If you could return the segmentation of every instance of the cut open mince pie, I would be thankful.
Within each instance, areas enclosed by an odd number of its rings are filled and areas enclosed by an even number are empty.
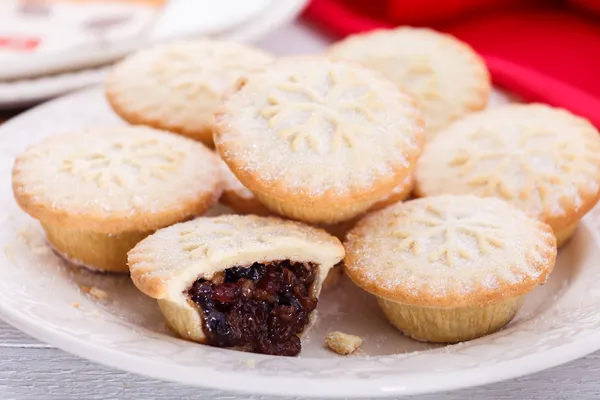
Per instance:
[[[212,218],[201,218],[162,229],[139,243],[129,254],[129,264],[133,283],[145,294],[156,299],[168,324],[183,338],[218,347],[236,348],[257,353],[288,356],[297,355],[301,349],[300,336],[307,328],[313,319],[323,281],[332,267],[343,259],[344,251],[339,240],[318,229],[294,222],[265,217],[228,215]]]

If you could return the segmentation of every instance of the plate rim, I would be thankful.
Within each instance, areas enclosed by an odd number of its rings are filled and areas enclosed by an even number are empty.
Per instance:
[[[147,35],[143,34],[126,40],[112,42],[104,48],[95,47],[83,52],[81,48],[68,49],[51,54],[42,54],[32,55],[30,59],[24,60],[7,60],[5,64],[0,70],[0,81],[26,80],[50,74],[66,73],[76,70],[94,68],[111,62],[129,53],[152,43],[159,42],[166,39],[152,39]],[[209,29],[198,28],[184,35],[184,37],[205,36],[218,36],[221,31],[234,30],[238,26],[242,26],[277,4],[277,0],[257,0],[265,3],[255,10],[237,18],[232,22],[220,27],[213,27]],[[157,13],[157,19],[153,24],[160,20],[165,13],[164,9]],[[180,35],[173,37],[167,37],[166,41],[181,39]],[[287,1],[297,1],[295,0],[283,0]]]
[[[64,96],[75,91],[83,90],[88,87],[97,85],[106,74],[111,64],[95,64],[79,70],[67,71],[49,75],[26,77],[10,82],[0,80],[0,86],[11,85],[12,96],[0,96],[0,109],[12,109],[34,104],[41,101],[49,101],[55,98]],[[217,39],[246,43],[256,41],[278,28],[290,22],[299,15],[307,5],[309,0],[284,0],[270,3],[261,14],[247,20],[230,29],[214,34]],[[14,95],[14,90],[23,92],[21,96]],[[42,88],[32,91],[31,89],[34,85]],[[94,82],[89,82],[91,76],[95,76]],[[19,90],[18,86],[25,86]]]
[[[294,378],[278,377],[274,386],[273,377],[253,375],[243,371],[223,371],[212,369],[200,364],[194,367],[195,376],[181,372],[190,369],[180,365],[164,369],[159,361],[111,348],[54,330],[50,327],[38,324],[35,320],[19,309],[7,306],[0,301],[0,317],[14,327],[44,342],[52,344],[58,348],[86,359],[121,370],[198,387],[256,394],[294,396],[315,396],[331,398],[342,397],[385,397],[434,393],[482,385],[520,377],[551,368],[577,359],[600,349],[600,335],[590,334],[568,343],[551,347],[540,352],[463,371],[408,374],[403,373],[403,382],[397,383],[398,377],[390,377],[375,379],[355,380],[347,378],[334,380],[330,379],[317,381],[313,378],[300,376]],[[52,108],[57,103],[73,98],[94,96],[94,92],[103,91],[100,85],[66,95],[32,108],[0,126],[0,140],[4,139],[12,124],[17,123],[46,108]],[[599,243],[600,233],[596,227],[588,222],[589,230],[592,235],[596,246],[600,247]],[[197,372],[202,372],[202,379],[197,379]],[[436,384],[431,385],[433,378]],[[516,363],[519,367],[513,368]]]
[[[190,386],[248,394],[276,396],[298,396],[332,398],[346,397],[351,398],[371,397],[382,398],[439,393],[500,382],[528,375],[555,367],[583,357],[600,349],[600,335],[590,335],[577,341],[557,347],[553,347],[543,352],[486,366],[474,370],[428,374],[405,374],[412,381],[411,385],[398,385],[393,378],[362,380],[357,384],[353,379],[326,380],[320,381],[315,385],[315,379],[302,377],[292,379],[277,377],[277,384],[272,386],[273,378],[266,376],[251,376],[252,383],[248,384],[248,374],[239,371],[221,372],[200,366],[196,368],[205,371],[201,383],[192,379],[184,379],[189,375],[181,373],[186,367],[179,366],[175,368],[161,369],[159,362],[125,352],[121,352],[85,341],[79,338],[62,335],[51,330],[37,329],[35,321],[29,322],[23,314],[6,307],[0,301],[0,317],[12,326],[41,341],[82,358],[123,371],[151,377],[163,381],[170,381]],[[427,385],[433,378],[437,379],[435,385]],[[520,368],[509,368],[518,361]],[[303,387],[302,391],[295,390],[294,387]],[[581,343],[592,343],[588,346],[582,346]],[[498,374],[499,370],[507,373]],[[164,373],[157,373],[158,369]]]

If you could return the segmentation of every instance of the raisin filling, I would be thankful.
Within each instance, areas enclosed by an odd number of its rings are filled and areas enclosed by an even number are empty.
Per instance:
[[[249,267],[232,267],[210,281],[198,279],[188,291],[189,298],[200,307],[203,317],[203,329],[209,345],[221,347],[242,347],[253,352],[273,355],[290,356],[297,356],[301,349],[301,342],[297,335],[303,331],[309,320],[309,315],[317,307],[317,299],[311,296],[310,291],[316,278],[317,266],[309,263],[297,263],[287,260],[265,264],[255,263]]]

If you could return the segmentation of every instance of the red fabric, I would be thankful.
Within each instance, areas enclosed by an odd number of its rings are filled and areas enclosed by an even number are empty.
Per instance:
[[[418,0],[416,1],[388,1],[386,17],[393,21],[398,21],[405,24],[430,24],[436,22],[446,21],[490,10],[495,10],[512,7],[517,5],[532,4],[539,3],[541,0],[436,0]]]
[[[427,25],[452,34],[472,45],[485,59],[495,83],[519,95],[529,101],[539,101],[566,108],[588,119],[600,129],[600,0],[571,0],[567,2],[527,0],[518,1],[506,0],[450,0],[442,2],[434,0],[390,0],[386,1],[332,0],[313,0],[306,12],[306,17],[333,33],[340,36],[401,24]],[[599,11],[595,19],[590,10]]]

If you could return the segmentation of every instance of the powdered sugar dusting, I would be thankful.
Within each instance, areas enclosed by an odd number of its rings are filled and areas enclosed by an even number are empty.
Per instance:
[[[93,130],[83,133],[67,134],[50,138],[30,148],[16,160],[14,180],[22,193],[32,198],[34,202],[73,214],[86,214],[104,216],[119,214],[132,216],[136,214],[160,212],[197,199],[216,190],[220,181],[217,158],[203,145],[175,135],[147,128],[135,127],[121,127]]]
[[[365,285],[374,284],[390,292],[400,291],[416,297],[424,293],[437,299],[458,293],[465,295],[484,289],[492,290],[501,286],[519,284],[524,281],[536,280],[550,271],[556,251],[551,231],[542,229],[539,223],[502,201],[491,198],[484,199],[472,196],[439,196],[397,204],[366,218],[348,235],[347,250],[353,263],[345,263],[350,274],[358,274]]]
[[[470,194],[499,197],[510,202],[533,216],[546,220],[574,212],[594,201],[599,193],[600,159],[600,138],[594,127],[587,122],[564,111],[541,105],[508,105],[476,114],[457,122],[441,133],[427,147],[419,161],[416,173],[420,191],[426,195],[447,194]]]
[[[250,75],[241,88],[227,100],[218,119],[215,140],[222,156],[229,164],[234,159],[237,168],[258,176],[265,187],[275,182],[283,183],[292,192],[318,196],[326,192],[347,193],[354,189],[365,190],[373,186],[381,179],[393,179],[398,172],[408,168],[420,151],[421,133],[419,114],[410,99],[389,82],[384,80],[376,73],[351,64],[323,60],[315,58],[284,61],[271,65],[268,72]]]
[[[133,114],[138,118],[142,117],[148,123],[160,121],[161,125],[175,131],[194,132],[207,131],[212,121],[212,114],[219,105],[222,96],[240,76],[255,68],[263,67],[272,61],[273,57],[261,51],[240,44],[202,39],[179,41],[141,51],[130,56],[116,66],[108,80],[107,91],[112,102],[116,103],[115,109],[126,115]]]
[[[300,223],[273,218],[252,216],[225,215],[211,218],[202,217],[162,229],[140,242],[129,254],[129,263],[133,276],[140,272],[145,279],[157,278],[166,285],[181,278],[192,280],[184,284],[189,285],[199,277],[211,278],[214,273],[233,266],[241,266],[259,262],[287,259],[295,261],[312,262],[323,265],[323,279],[331,267],[339,262],[344,256],[343,248],[338,240],[323,231]],[[311,248],[310,253],[305,250]]]
[[[429,29],[401,27],[393,30],[381,30],[351,36],[332,46],[330,53],[333,57],[346,59],[358,62],[383,73],[387,78],[404,88],[420,102],[426,122],[428,137],[432,137],[435,133],[452,121],[472,111],[484,108],[487,102],[490,90],[490,81],[485,65],[475,54],[473,50],[451,37]]]

